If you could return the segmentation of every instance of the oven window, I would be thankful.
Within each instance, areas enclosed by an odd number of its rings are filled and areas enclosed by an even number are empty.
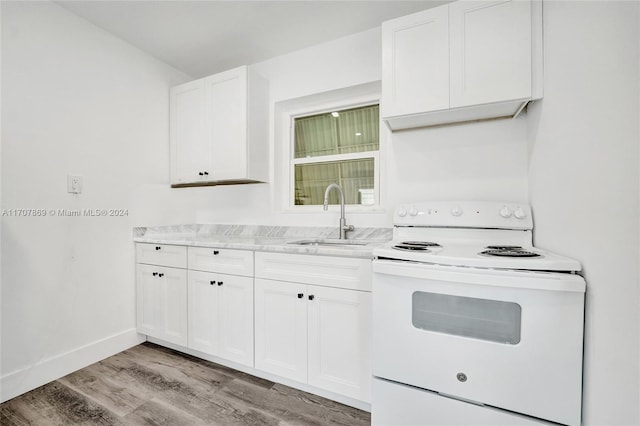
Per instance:
[[[423,292],[414,292],[412,298],[412,322],[414,327],[425,330],[508,344],[516,344],[520,343],[521,323],[521,306],[517,303],[466,297]]]

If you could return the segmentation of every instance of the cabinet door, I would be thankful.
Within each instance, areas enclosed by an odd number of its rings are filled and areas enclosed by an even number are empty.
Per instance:
[[[212,180],[233,180],[247,177],[247,67],[242,67],[205,78],[206,106],[206,115],[210,126],[208,130],[211,143],[211,168],[209,172]]]
[[[157,277],[159,267],[148,265],[138,264],[136,267],[136,313],[137,331],[140,333],[160,338],[161,332],[162,289]]]
[[[139,332],[173,343],[183,346],[187,344],[187,289],[186,270],[181,269],[138,264],[137,269],[137,328]]]
[[[450,65],[451,69],[450,98],[451,108],[526,98],[531,97],[531,2],[522,0],[502,0],[498,1],[460,1],[449,4],[450,26]]]
[[[307,285],[271,280],[255,279],[255,368],[304,383],[307,381]]]
[[[229,360],[252,367],[254,363],[254,317],[253,313],[254,305],[253,278],[219,274],[217,280],[218,302],[217,306],[218,316],[218,333],[216,355]]]
[[[205,178],[204,172],[211,168],[212,147],[207,138],[208,132],[206,127],[205,106],[205,80],[201,79],[171,88],[170,93],[170,110],[171,180],[173,184],[191,183],[201,181]]]
[[[386,117],[449,109],[449,59],[448,6],[445,5],[389,21],[384,22],[382,28],[382,115]]]
[[[164,307],[164,340],[180,345],[186,346],[188,341],[187,330],[187,277],[185,269],[167,268],[163,268],[159,275],[164,274],[160,278],[162,285],[162,296]]]
[[[314,298],[308,302],[308,384],[364,401],[371,401],[371,294],[367,292],[314,286],[309,286],[309,292]]]
[[[217,278],[215,274],[190,270],[188,273],[188,346],[193,349],[201,351],[210,354],[215,354],[215,343],[217,340],[217,313],[220,297],[220,293],[217,288]]]

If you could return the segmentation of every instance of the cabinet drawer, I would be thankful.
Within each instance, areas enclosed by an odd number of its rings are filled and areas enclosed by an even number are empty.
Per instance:
[[[255,252],[255,272],[256,278],[262,278],[301,283],[358,290],[371,291],[371,260],[367,259],[347,258],[276,253]]]
[[[253,276],[254,266],[252,251],[213,248],[193,247],[188,247],[188,269],[210,272],[217,272],[221,273],[245,276]]]
[[[439,395],[434,392],[380,379],[376,377],[373,381],[373,399],[372,426],[391,426],[414,425],[432,426],[451,425],[481,425],[504,426],[550,426],[558,424],[488,406],[482,406]]]
[[[136,246],[136,262],[139,263],[156,265],[180,268],[186,268],[187,264],[187,248],[184,246],[180,246],[163,244],[137,243]]]

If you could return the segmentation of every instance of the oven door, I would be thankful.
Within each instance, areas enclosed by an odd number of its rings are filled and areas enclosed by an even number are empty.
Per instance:
[[[376,259],[373,263],[373,376],[419,387],[464,400],[472,401],[570,425],[579,425],[581,414],[582,360],[585,283],[581,277],[569,274],[495,270],[444,266]]]

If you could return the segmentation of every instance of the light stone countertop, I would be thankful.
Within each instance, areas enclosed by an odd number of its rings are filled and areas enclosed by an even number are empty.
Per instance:
[[[197,247],[224,248],[244,250],[345,257],[364,258],[371,258],[373,249],[391,240],[392,236],[392,228],[357,228],[352,232],[348,232],[348,240],[368,243],[360,246],[342,246],[296,245],[291,242],[310,240],[336,240],[338,236],[337,227],[297,227],[275,226],[245,225],[202,225],[198,224],[154,227],[139,227],[133,229],[133,242],[178,245]]]

